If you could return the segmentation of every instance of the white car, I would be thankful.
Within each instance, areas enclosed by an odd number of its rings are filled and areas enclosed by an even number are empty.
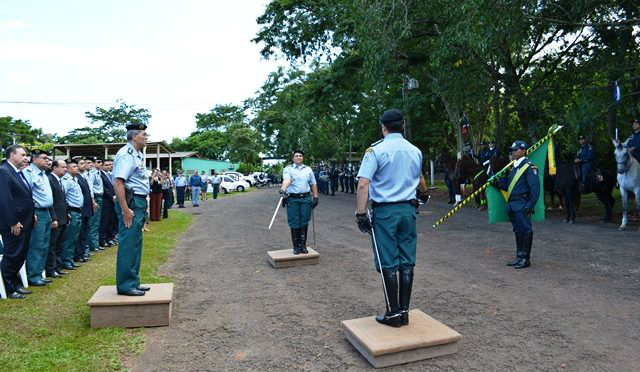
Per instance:
[[[243,192],[251,186],[248,182],[241,180],[237,180],[227,175],[221,176],[220,192],[223,194],[234,191]]]
[[[229,176],[236,180],[241,180],[247,182],[250,186],[255,185],[256,181],[254,177],[250,175],[249,176],[245,176],[239,172],[235,172],[231,171],[232,172],[225,172],[224,171],[223,176]]]

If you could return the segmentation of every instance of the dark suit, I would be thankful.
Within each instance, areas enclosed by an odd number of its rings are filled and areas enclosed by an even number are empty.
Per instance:
[[[68,214],[65,193],[60,182],[58,180],[55,175],[50,173],[48,176],[53,194],[52,220],[58,222],[58,228],[51,231],[50,243],[46,266],[45,268],[47,275],[51,275],[55,271],[62,271],[62,262],[59,256],[62,252],[64,231],[68,223]]]
[[[112,237],[115,224],[114,218],[116,217],[115,212],[115,207],[113,199],[115,195],[114,187],[106,173],[100,170],[100,174],[103,184],[103,201],[101,213],[100,228],[99,232],[100,240],[100,246],[104,246],[107,241]]]
[[[29,240],[34,218],[34,208],[31,191],[21,173],[17,173],[6,160],[0,167],[0,214],[0,232],[2,236],[4,247],[4,254],[0,266],[7,294],[14,292],[23,286],[18,272],[25,261],[29,245]],[[11,226],[17,225],[19,221],[23,227],[18,237],[11,233]]]
[[[88,250],[87,245],[87,241],[90,227],[89,222],[89,218],[94,215],[93,206],[93,200],[91,196],[91,190],[88,183],[81,174],[78,174],[77,180],[83,194],[84,200],[82,210],[82,222],[74,256],[74,259],[82,258]]]

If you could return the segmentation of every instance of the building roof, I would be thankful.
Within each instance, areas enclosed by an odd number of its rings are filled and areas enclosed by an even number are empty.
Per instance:
[[[106,155],[115,155],[120,148],[127,143],[101,143],[97,144],[58,144],[54,145],[54,155],[56,150],[57,150],[66,154],[69,153],[71,157],[78,156],[96,156],[103,157]],[[156,155],[159,149],[161,157],[164,153],[168,158],[168,154],[171,153],[173,158],[175,152],[166,142],[163,141],[159,142],[148,142],[146,148],[147,157]]]

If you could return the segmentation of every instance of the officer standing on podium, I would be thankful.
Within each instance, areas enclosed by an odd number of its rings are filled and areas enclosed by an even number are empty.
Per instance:
[[[293,157],[294,164],[285,167],[283,171],[283,180],[280,193],[283,197],[283,206],[287,206],[287,218],[291,231],[291,235],[293,246],[293,254],[308,253],[306,245],[308,226],[311,216],[311,212],[318,204],[318,191],[316,179],[311,168],[303,164],[304,156],[304,152],[300,150],[295,150]]]
[[[413,279],[413,269],[415,265],[417,240],[416,223],[416,190],[419,186],[419,199],[427,195],[427,187],[421,172],[423,159],[421,151],[403,137],[404,118],[401,112],[395,108],[385,112],[380,119],[381,128],[384,139],[373,144],[366,151],[359,170],[358,177],[356,221],[360,230],[364,233],[370,233],[373,227],[380,260],[379,263],[374,252],[374,262],[377,272],[381,269],[384,281],[387,310],[385,314],[376,316],[376,322],[394,327],[398,327],[409,324],[409,304]],[[370,197],[373,211],[372,225],[367,215],[367,202]],[[399,290],[397,272],[400,278]]]
[[[127,131],[126,136],[128,143],[117,152],[114,162],[113,174],[114,178],[114,187],[117,200],[115,207],[119,225],[118,247],[116,267],[116,286],[118,295],[143,296],[150,288],[146,286],[141,286],[139,274],[141,261],[142,247],[142,231],[145,220],[145,215],[147,208],[147,196],[150,191],[150,186],[145,165],[145,160],[142,151],[147,141],[146,124],[130,124],[126,126]]]

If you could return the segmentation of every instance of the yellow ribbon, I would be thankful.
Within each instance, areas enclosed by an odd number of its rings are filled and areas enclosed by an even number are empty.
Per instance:
[[[556,166],[554,148],[553,137],[551,137],[548,143],[548,153],[549,173],[551,175],[556,175],[556,170],[557,172]]]

